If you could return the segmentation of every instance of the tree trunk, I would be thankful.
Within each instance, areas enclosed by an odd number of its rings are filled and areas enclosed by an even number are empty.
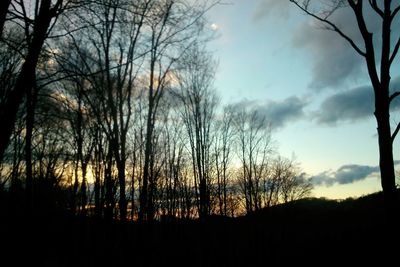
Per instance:
[[[50,11],[51,0],[42,0],[40,7],[40,11],[35,23],[32,41],[29,46],[26,58],[15,84],[14,90],[11,91],[7,101],[0,109],[0,124],[2,128],[0,132],[0,162],[2,161],[4,153],[8,145],[9,141],[15,122],[17,112],[25,94],[26,90],[30,90],[33,86],[35,82],[35,70],[42,47],[47,36],[47,31],[50,25],[51,20],[53,16]]]
[[[101,179],[101,171],[102,151],[102,147],[99,134],[99,130],[97,128],[95,134],[94,154],[95,182],[94,186],[95,202],[95,216],[99,218],[100,216],[101,218],[102,208],[100,199]]]
[[[3,30],[9,6],[10,6],[11,0],[4,0],[0,1],[0,39],[2,36]]]
[[[377,124],[379,151],[379,163],[381,175],[381,183],[384,196],[385,207],[387,218],[392,225],[396,217],[398,202],[396,195],[395,173],[393,155],[393,142],[390,123],[390,99],[389,95],[390,79],[390,68],[391,32],[391,22],[392,24],[390,5],[390,1],[384,1],[384,11],[382,27],[382,44],[380,68],[380,82],[376,69],[375,58],[372,39],[372,34],[368,34],[364,33],[364,38],[366,42],[367,55],[366,60],[369,73],[374,90],[375,96],[375,115]],[[361,27],[361,31],[365,32],[364,27]]]
[[[87,169],[87,165],[86,161],[84,164],[82,161],[82,174],[81,193],[81,214],[85,216],[86,216],[87,212],[86,208],[87,202],[87,181],[86,177]]]
[[[26,126],[25,147],[25,151],[26,173],[26,212],[29,217],[32,213],[33,205],[33,185],[32,162],[32,140],[34,121],[34,113],[35,107],[34,107],[36,100],[35,93],[32,88],[26,92],[27,99],[26,100]]]
[[[396,217],[398,202],[396,194],[395,173],[394,167],[393,152],[393,148],[390,125],[389,109],[389,105],[384,105],[381,100],[376,109],[375,116],[377,121],[378,129],[378,133],[379,155],[380,156],[379,163],[381,175],[381,185],[383,190],[384,196],[385,208],[388,220],[393,221]]]
[[[140,197],[140,204],[139,221],[143,221],[148,215],[149,204],[148,201],[149,177],[150,157],[151,152],[152,154],[152,133],[153,129],[152,120],[153,107],[152,102],[153,104],[152,97],[152,90],[148,93],[150,94],[149,99],[149,107],[147,119],[147,125],[145,150],[144,161],[143,180],[142,189]]]
[[[135,210],[135,182],[137,165],[137,156],[136,152],[137,150],[136,145],[136,141],[134,141],[133,148],[133,154],[132,167],[131,186],[131,216],[130,216],[132,221],[134,220]],[[136,137],[136,134],[135,135]]]
[[[118,164],[118,175],[120,190],[119,207],[120,213],[120,217],[121,221],[126,221],[127,217],[127,205],[125,187],[126,189],[125,172],[125,166],[124,159],[120,159],[120,161]]]
[[[106,220],[112,220],[113,216],[113,201],[114,203],[113,196],[113,192],[112,171],[112,150],[109,143],[109,146],[107,158],[107,165],[105,171],[105,216]]]

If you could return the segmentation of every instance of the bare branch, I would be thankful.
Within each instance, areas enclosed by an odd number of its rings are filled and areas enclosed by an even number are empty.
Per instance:
[[[390,16],[391,21],[392,21],[399,11],[400,9],[400,5],[396,7],[392,13],[391,18]]]
[[[373,10],[382,18],[384,17],[384,14],[383,10],[380,9],[378,5],[376,0],[370,0],[368,1]]]
[[[398,123],[395,130],[392,135],[391,138],[392,143],[393,143],[397,135],[400,130],[400,123]]]
[[[400,38],[398,39],[393,51],[391,56],[390,57],[389,62],[389,66],[391,65],[395,58],[398,52],[400,45]]]
[[[348,42],[353,48],[357,53],[364,57],[366,57],[366,52],[365,52],[360,48],[355,43],[352,39],[341,30],[332,22],[327,19],[321,17],[316,14],[311,12],[308,8],[308,4],[304,5],[300,5],[297,1],[293,0],[288,0],[293,3],[308,15],[321,22],[322,22],[332,28],[330,28],[330,29],[336,32]]]
[[[391,103],[396,97],[400,95],[400,92],[398,91],[396,92],[395,92],[391,95],[389,99],[389,103]]]

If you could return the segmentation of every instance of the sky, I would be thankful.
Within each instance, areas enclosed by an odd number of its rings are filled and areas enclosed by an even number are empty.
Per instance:
[[[209,11],[210,28],[216,32],[216,38],[209,45],[219,63],[215,84],[224,104],[248,105],[266,114],[273,127],[272,136],[281,155],[290,158],[295,157],[304,172],[310,176],[315,186],[314,197],[339,198],[356,197],[381,190],[378,167],[379,162],[376,127],[376,123],[373,114],[373,96],[366,68],[362,58],[341,38],[333,32],[325,30],[311,18],[307,16],[287,0],[227,0]],[[332,19],[359,44],[361,40],[354,19],[349,11],[344,9],[333,15]],[[392,88],[400,87],[399,55],[392,69]],[[379,24],[376,17],[370,10],[366,10],[370,31],[379,31]],[[397,111],[400,107],[400,101],[393,106],[392,123],[400,122],[400,116]],[[395,160],[400,159],[398,140],[394,145]],[[398,36],[399,30],[395,29],[393,35]]]

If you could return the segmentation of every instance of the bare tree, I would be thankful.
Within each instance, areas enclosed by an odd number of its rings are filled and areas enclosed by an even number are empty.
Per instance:
[[[197,40],[204,29],[204,20],[203,16],[205,11],[204,4],[189,4],[185,1],[160,0],[154,2],[148,16],[146,23],[149,34],[148,74],[148,110],[146,126],[146,140],[142,190],[141,188],[139,220],[148,219],[153,220],[154,208],[153,204],[155,189],[155,181],[151,175],[151,158],[153,154],[153,132],[155,127],[159,103],[164,94],[165,89],[170,88],[174,80],[174,68],[177,62],[192,43]]]
[[[168,27],[172,8],[174,3],[171,1],[161,1],[155,3],[150,16],[149,26],[151,31],[150,44],[151,42],[150,51],[149,65],[148,108],[146,130],[144,161],[143,180],[142,189],[140,197],[140,207],[139,220],[147,219],[152,220],[154,215],[154,206],[153,199],[155,187],[155,177],[151,177],[153,162],[151,160],[154,154],[153,142],[155,122],[159,103],[164,90],[168,83],[167,79],[167,75],[173,62],[169,62],[166,66],[162,64],[162,57],[165,56],[163,49],[167,48],[169,43],[163,43]]]
[[[59,103],[63,105],[65,110],[65,120],[69,122],[70,135],[71,150],[70,154],[75,165],[74,176],[75,176],[72,193],[72,213],[74,214],[78,205],[81,207],[82,214],[86,214],[86,206],[88,202],[87,185],[88,184],[87,177],[88,169],[92,156],[93,149],[96,144],[95,132],[98,127],[96,123],[95,117],[92,113],[91,108],[84,95],[86,79],[82,76],[74,76],[69,80],[63,80],[60,89],[54,93]],[[75,200],[79,200],[78,204]]]
[[[1,188],[3,188],[10,182],[11,184],[10,189],[12,185],[17,183],[16,181],[20,179],[20,175],[22,170],[20,162],[22,161],[22,153],[21,149],[26,141],[21,138],[21,134],[25,126],[21,125],[24,112],[24,108],[19,108],[17,118],[10,140],[11,140],[10,145],[6,150],[4,154],[3,162],[0,163],[2,166],[2,172]],[[15,53],[14,49],[9,46],[4,42],[0,42],[0,106],[4,105],[11,90],[13,90],[18,73],[19,68],[23,59],[21,55]],[[3,39],[15,39],[16,43],[21,43],[23,38],[21,33],[16,30],[13,37],[10,33]],[[5,167],[12,162],[12,167],[11,172]]]
[[[234,147],[235,130],[233,125],[234,113],[232,106],[226,106],[223,111],[222,117],[217,123],[216,135],[214,145],[214,153],[216,169],[217,183],[217,195],[218,199],[219,211],[220,215],[224,215],[227,216],[228,212],[227,201],[228,203],[228,189],[230,174],[229,170],[230,164],[232,160],[232,151]]]
[[[161,132],[162,144],[160,157],[164,159],[161,177],[158,188],[159,194],[158,202],[161,203],[162,218],[171,219],[179,215],[179,211],[182,206],[181,199],[179,195],[179,185],[182,180],[182,171],[185,154],[184,153],[187,140],[184,133],[185,129],[176,107],[176,101],[173,100],[173,94],[168,94],[164,99],[164,106],[162,114]]]
[[[18,66],[18,68],[14,68],[15,76],[12,87],[0,89],[6,89],[4,101],[0,105],[1,120],[5,128],[0,137],[0,160],[3,155],[5,149],[8,143],[9,133],[15,122],[17,112],[26,95],[26,123],[25,146],[26,178],[26,200],[29,211],[32,203],[32,184],[33,180],[32,159],[32,137],[35,120],[35,111],[39,90],[42,85],[37,82],[45,72],[43,65],[46,64],[47,56],[43,48],[56,21],[62,12],[70,6],[70,1],[38,1],[5,1],[7,6],[5,6],[9,23],[0,26],[8,33],[2,37],[2,41],[11,49],[23,59]],[[19,38],[15,38],[9,35],[14,31],[22,35],[16,34]]]
[[[4,152],[7,147],[9,140],[16,118],[17,111],[23,100],[26,91],[32,89],[35,83],[35,72],[39,57],[44,43],[47,38],[55,18],[57,18],[68,3],[68,1],[58,0],[53,4],[51,0],[38,0],[31,4],[35,7],[33,12],[27,12],[25,0],[16,2],[13,9],[9,11],[11,17],[15,18],[10,21],[18,25],[23,25],[23,31],[25,32],[26,54],[13,88],[7,96],[7,100],[0,106],[0,123],[3,128],[0,135],[0,160],[2,159]],[[62,2],[66,2],[64,6]],[[14,51],[18,53],[22,51]]]
[[[38,96],[35,111],[35,122],[32,129],[31,142],[31,162],[26,162],[25,168],[31,167],[32,190],[28,196],[30,208],[37,212],[51,212],[62,205],[65,209],[66,199],[63,199],[63,194],[59,194],[62,186],[65,172],[69,162],[68,147],[68,134],[64,111],[57,101],[51,97],[51,89],[45,87],[40,90],[41,92]]]
[[[237,146],[237,154],[241,162],[242,170],[239,181],[240,187],[245,200],[245,206],[247,213],[250,213],[261,208],[262,206],[262,182],[267,175],[269,158],[272,151],[270,128],[265,115],[259,113],[255,110],[247,110],[244,108],[236,112],[234,121],[236,130]]]
[[[391,131],[390,111],[390,107],[396,97],[400,95],[400,91],[390,92],[391,69],[400,47],[400,38],[393,40],[393,28],[400,9],[400,4],[396,4],[392,0],[378,1],[366,1],[346,0],[334,1],[330,3],[314,3],[319,7],[314,10],[313,1],[301,1],[289,0],[308,15],[320,22],[329,30],[336,32],[342,38],[365,60],[375,97],[375,111],[374,113],[377,123],[381,179],[381,183],[384,194],[386,211],[391,221],[394,219],[399,207],[399,201],[396,194],[395,175],[393,160],[393,142],[400,129],[400,123],[397,124],[393,132]],[[342,30],[339,24],[335,23],[332,19],[332,14],[341,8],[349,8],[352,12],[357,22],[358,30],[362,37],[363,44],[358,44],[349,34]],[[368,26],[368,19],[365,15],[366,8],[370,8],[377,16],[380,20],[381,24],[380,32],[371,32]],[[374,42],[375,38],[380,38],[380,45]]]
[[[273,190],[273,188],[269,188],[271,191],[271,195],[275,195],[277,197],[281,196],[281,202],[286,203],[303,198],[309,197],[313,188],[312,184],[306,177],[305,173],[301,173],[299,168],[296,163],[293,159],[291,160],[278,156],[274,161],[270,178],[272,181],[278,183]],[[275,205],[280,199],[275,199]],[[271,202],[271,199],[267,200]]]
[[[75,13],[73,17],[69,18],[64,31],[71,32],[68,27],[78,28],[77,24],[86,26],[77,31],[68,34],[67,41],[71,44],[83,65],[66,71],[68,75],[82,75],[86,80],[85,87],[82,94],[88,102],[96,117],[97,121],[107,138],[108,150],[107,154],[108,161],[105,176],[105,181],[107,209],[107,217],[112,217],[113,204],[112,198],[114,188],[117,184],[119,189],[118,196],[119,217],[124,221],[127,217],[126,177],[127,143],[128,131],[132,122],[132,105],[133,94],[137,87],[136,80],[139,75],[144,57],[146,53],[142,36],[142,29],[149,11],[152,0],[147,0],[132,2],[123,0],[115,1],[93,1],[86,5]],[[118,183],[114,183],[111,173],[113,172],[114,164],[117,170]]]
[[[211,176],[211,154],[212,134],[211,129],[215,114],[216,106],[219,100],[212,88],[215,71],[215,63],[210,55],[202,48],[197,45],[189,49],[182,59],[180,69],[177,75],[179,84],[180,91],[177,95],[182,102],[182,117],[188,134],[192,161],[193,175],[197,202],[200,219],[210,214],[210,194],[211,186],[210,182]]]
[[[6,17],[8,12],[8,9],[11,3],[11,0],[3,0],[5,1],[1,1],[0,6],[0,38],[2,37],[3,29],[4,25],[6,21]]]

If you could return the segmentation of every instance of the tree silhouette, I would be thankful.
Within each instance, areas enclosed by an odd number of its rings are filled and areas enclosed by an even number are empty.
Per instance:
[[[147,92],[148,100],[147,107],[146,130],[143,177],[140,202],[139,220],[147,219],[152,220],[154,213],[154,198],[156,182],[153,176],[151,175],[154,161],[153,143],[153,132],[155,128],[159,104],[164,95],[164,91],[171,87],[174,80],[174,71],[179,60],[192,45],[200,39],[205,30],[204,18],[204,14],[209,7],[207,2],[193,5],[187,5],[183,2],[167,0],[161,0],[154,3],[147,19],[149,36],[148,45],[148,88]]]
[[[224,107],[222,118],[219,120],[217,120],[216,133],[214,144],[214,149],[215,165],[217,180],[217,193],[219,208],[219,214],[227,216],[228,212],[227,201],[228,203],[228,191],[229,181],[232,175],[229,170],[229,166],[232,160],[232,154],[234,146],[235,131],[233,123],[234,115],[234,109],[230,106]]]
[[[296,168],[274,165],[275,154],[271,153],[269,123],[264,113],[236,111],[234,105],[222,107],[213,84],[217,66],[212,53],[205,47],[214,34],[207,26],[205,12],[217,2],[203,2],[188,6],[186,1],[154,0],[131,1],[127,0],[87,1],[43,1],[30,2],[16,1],[9,7],[0,45],[0,104],[3,120],[7,120],[6,115],[12,99],[20,101],[11,128],[10,145],[6,145],[3,161],[0,166],[0,189],[12,195],[13,210],[19,210],[16,199],[42,211],[63,207],[66,213],[107,219],[172,220],[176,217],[188,219],[209,217],[214,214],[233,217],[247,212],[252,213],[265,207],[289,201],[308,194],[299,192],[304,184]],[[37,57],[35,66],[26,66],[29,53]],[[25,85],[21,95],[16,98],[18,84]],[[30,51],[34,39],[41,51]],[[48,22],[48,28],[38,29],[43,20]],[[23,73],[33,75],[22,83]]]
[[[268,162],[272,152],[271,130],[265,114],[261,114],[255,110],[250,110],[243,108],[235,112],[234,123],[236,128],[237,140],[237,153],[241,163],[241,172],[238,178],[240,187],[245,200],[245,204],[246,212],[249,213],[256,211],[262,208],[262,199],[263,185],[262,180],[266,179],[268,171]]]
[[[386,210],[390,220],[394,220],[399,207],[399,203],[396,192],[394,164],[393,157],[393,142],[400,129],[400,123],[397,124],[393,132],[391,131],[390,107],[396,97],[400,95],[399,91],[393,92],[390,91],[391,70],[400,46],[400,39],[393,40],[393,28],[400,9],[400,4],[394,4],[394,1],[389,0],[381,1],[366,1],[346,0],[335,1],[329,3],[318,3],[315,10],[311,0],[301,1],[289,0],[308,15],[325,25],[326,29],[335,32],[349,44],[365,61],[375,97],[375,116],[377,124],[379,151],[379,163],[381,175],[381,183],[384,194]],[[363,44],[358,44],[332,20],[331,15],[340,8],[350,8],[357,22],[358,30],[362,37]],[[374,38],[378,38],[378,32],[371,32],[368,27],[368,17],[365,16],[366,2],[379,18],[381,25],[381,45],[374,44]]]
[[[1,161],[8,144],[16,118],[17,111],[22,102],[26,91],[33,89],[35,82],[35,74],[36,68],[43,45],[48,36],[49,32],[48,32],[52,27],[52,23],[56,17],[60,15],[63,10],[63,0],[58,0],[54,3],[50,0],[35,1],[36,7],[31,19],[32,14],[27,14],[24,1],[19,1],[19,7],[12,11],[18,21],[19,18],[22,21],[20,25],[24,25],[23,30],[26,34],[24,42],[26,42],[27,50],[24,60],[14,86],[7,96],[7,100],[0,106],[0,124],[3,128],[0,135],[0,159]],[[16,20],[17,25],[20,23]]]
[[[8,10],[9,7],[11,3],[11,0],[3,0],[5,1],[1,1],[0,6],[0,38],[2,37],[3,29],[5,23]]]
[[[195,45],[188,50],[182,58],[181,63],[180,70],[177,75],[179,83],[179,91],[177,95],[182,103],[182,118],[184,122],[189,139],[191,153],[196,196],[198,203],[199,216],[202,218],[210,214],[211,166],[212,161],[211,150],[211,146],[213,141],[212,132],[212,125],[215,118],[215,111],[219,100],[212,88],[214,76],[215,63],[210,55],[203,49],[197,45]]]

